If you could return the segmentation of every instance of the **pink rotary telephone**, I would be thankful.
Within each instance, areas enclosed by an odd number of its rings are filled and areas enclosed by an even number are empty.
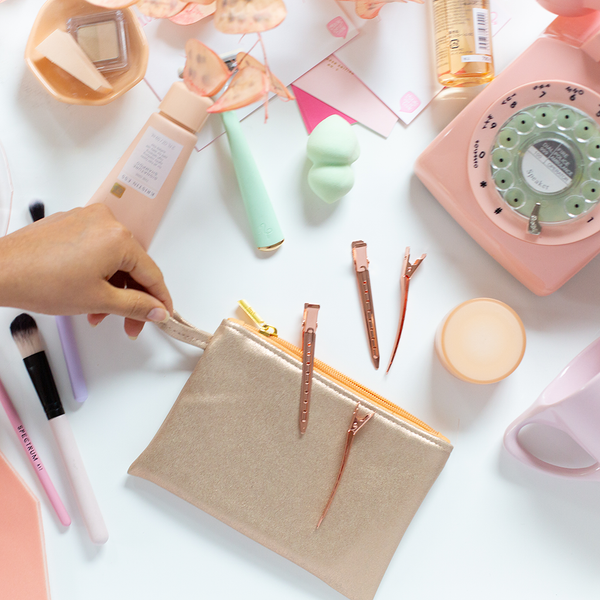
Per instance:
[[[441,133],[416,161],[415,169],[418,176],[436,198],[466,231],[494,258],[535,294],[547,295],[558,289],[600,252],[600,43],[600,12],[600,0],[539,0],[544,7],[560,14],[537,40],[476,97]]]

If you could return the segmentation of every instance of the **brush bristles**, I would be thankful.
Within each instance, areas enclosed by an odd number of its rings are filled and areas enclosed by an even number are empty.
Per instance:
[[[10,326],[11,334],[16,344],[23,359],[24,359],[43,350],[43,349],[37,325],[33,317],[26,313],[22,313],[13,320]]]
[[[29,211],[33,221],[35,222],[44,218],[45,216],[45,207],[43,202],[39,200],[34,200],[29,206]]]

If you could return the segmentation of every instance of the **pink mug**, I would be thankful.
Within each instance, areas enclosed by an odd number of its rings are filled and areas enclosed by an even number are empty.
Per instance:
[[[504,438],[504,445],[509,452],[524,463],[552,474],[575,478],[600,481],[600,337],[571,361],[568,365],[548,386],[532,406],[507,428]],[[525,449],[519,441],[519,433],[523,427],[533,424],[546,425],[563,431],[597,462],[590,466],[579,468],[565,468],[548,463],[538,458]]]

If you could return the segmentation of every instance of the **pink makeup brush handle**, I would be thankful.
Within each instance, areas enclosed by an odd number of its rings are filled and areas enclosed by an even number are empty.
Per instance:
[[[97,544],[104,544],[108,539],[108,532],[86,471],[74,437],[66,415],[62,415],[48,420],[56,440],[69,476],[74,493],[91,540]]]
[[[11,424],[21,443],[47,496],[57,515],[61,523],[66,526],[71,525],[71,519],[54,486],[42,462],[29,437],[14,406],[1,381],[0,382],[0,402],[3,406]]]

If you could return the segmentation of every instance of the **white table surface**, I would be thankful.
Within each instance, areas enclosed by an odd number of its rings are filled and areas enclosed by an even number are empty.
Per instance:
[[[271,102],[268,124],[257,113],[242,123],[286,234],[285,244],[269,256],[254,251],[224,138],[192,156],[150,250],[163,271],[179,312],[202,328],[212,332],[224,317],[237,316],[236,301],[243,297],[289,341],[298,341],[304,302],[320,303],[317,356],[407,409],[450,438],[456,448],[403,539],[380,586],[376,599],[598,598],[600,581],[600,484],[555,478],[528,468],[508,455],[501,444],[504,431],[569,361],[600,334],[600,261],[596,259],[552,296],[537,298],[488,256],[448,215],[413,174],[414,159],[476,92],[468,90],[442,94],[408,128],[398,124],[387,141],[356,124],[361,150],[354,189],[336,205],[326,205],[313,195],[307,185],[306,132],[295,103]],[[127,468],[151,440],[200,355],[149,326],[134,343],[123,334],[121,320],[113,317],[93,330],[82,316],[73,319],[90,393],[81,407],[73,400],[53,317],[37,316],[67,412],[111,535],[104,547],[92,546],[78,513],[44,415],[8,330],[17,310],[0,309],[0,374],[74,520],[68,531],[59,524],[5,416],[0,413],[0,448],[41,501],[51,591],[54,599],[271,598],[337,600],[343,597],[307,572],[154,485],[126,475]],[[42,0],[8,0],[0,5],[0,136],[10,162],[15,190],[11,231],[29,223],[28,203],[40,197],[50,213],[85,204],[156,107],[155,97],[143,83],[105,108],[69,106],[52,99],[28,71],[23,59],[26,38]],[[506,380],[486,387],[464,383],[447,374],[433,353],[433,334],[442,317],[459,302],[482,295],[505,301],[519,313],[527,330],[528,347],[520,367]],[[399,279],[404,247],[411,245],[413,258],[427,251],[427,257],[412,283],[405,331],[391,373],[373,369],[369,358],[352,265],[350,243],[358,238],[367,241],[383,366],[391,351],[399,312]],[[498,72],[530,44],[552,17],[532,0],[504,0],[513,18],[494,39]]]

